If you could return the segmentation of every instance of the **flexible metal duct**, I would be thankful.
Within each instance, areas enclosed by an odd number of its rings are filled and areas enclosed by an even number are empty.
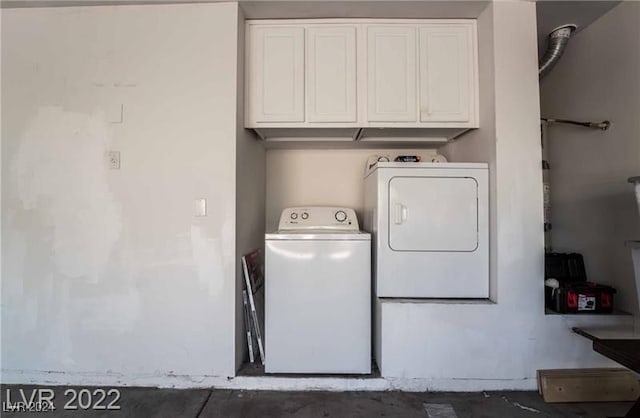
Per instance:
[[[553,30],[548,37],[548,46],[539,64],[539,79],[543,78],[553,67],[561,57],[572,34],[578,26],[570,24],[568,25],[564,25]]]

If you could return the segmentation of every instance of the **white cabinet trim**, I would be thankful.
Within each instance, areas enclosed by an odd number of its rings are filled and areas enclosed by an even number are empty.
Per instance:
[[[477,128],[479,121],[479,109],[477,39],[477,27],[475,19],[301,19],[279,20],[259,20],[246,22],[247,42],[245,66],[245,127],[252,128],[428,128],[456,129],[465,128]],[[424,72],[421,54],[421,32],[425,28],[433,28],[439,25],[446,27],[460,27],[469,28],[467,59],[470,67],[468,75],[468,117],[466,121],[462,115],[440,115],[432,119],[420,114],[425,101],[422,92]],[[302,50],[302,67],[294,83],[302,87],[294,88],[299,98],[299,103],[291,114],[280,118],[266,117],[257,109],[255,75],[250,75],[254,72],[255,57],[252,53],[251,34],[254,27],[303,29]],[[392,28],[411,27],[415,32],[415,61],[412,72],[407,68],[407,83],[413,87],[413,100],[410,104],[414,109],[409,117],[405,114],[403,118],[370,118],[369,105],[374,102],[368,76],[368,45],[367,28],[373,25]],[[344,77],[351,85],[345,93],[347,104],[355,103],[355,110],[348,106],[347,111],[342,105],[339,112],[316,112],[313,107],[313,101],[319,99],[311,86],[315,72],[310,66],[314,64],[309,55],[312,41],[307,31],[331,26],[355,28],[355,51],[348,51],[355,63],[355,77],[348,72]],[[323,91],[326,97],[320,97],[326,109],[332,100],[343,101],[341,93],[337,95],[338,99],[330,97],[331,92]],[[355,91],[355,100],[350,98],[351,91]]]
[[[306,27],[306,121],[326,123],[337,122],[357,123],[356,62],[357,29],[356,25],[319,25]],[[329,53],[321,50],[321,43],[323,39],[327,42],[341,44],[342,50],[338,49]]]
[[[424,25],[419,28],[419,99],[420,103],[419,116],[421,122],[437,121],[442,122],[465,122],[471,119],[473,110],[472,93],[474,72],[472,66],[471,51],[468,49],[472,46],[471,27],[467,25]],[[443,44],[449,41],[446,50],[442,54],[445,45],[436,45],[438,41]],[[445,106],[438,106],[438,101],[447,102]],[[446,91],[448,87],[453,91]]]
[[[417,32],[415,27],[411,25],[364,25],[367,36],[365,70],[362,74],[366,74],[367,80],[367,117],[364,122],[386,122],[393,123],[402,122],[417,123]],[[379,43],[385,41],[390,44],[384,50]],[[379,58],[377,53],[389,54]]]
[[[248,75],[248,114],[249,122],[258,124],[263,123],[304,122],[304,77],[305,73],[304,58],[304,37],[305,28],[300,26],[247,26],[247,36],[249,44],[247,49],[254,52],[249,58],[249,65],[245,68]],[[266,79],[265,72],[281,73],[289,70],[291,77],[282,76]],[[270,51],[274,56],[268,56],[267,51],[267,41],[278,42],[272,46]],[[285,58],[289,58],[291,62],[281,62]],[[284,47],[291,48],[288,52]],[[268,102],[272,105],[271,111]]]

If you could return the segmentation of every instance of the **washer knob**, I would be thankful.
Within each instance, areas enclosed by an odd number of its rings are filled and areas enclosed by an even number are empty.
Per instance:
[[[290,217],[292,220],[296,220],[298,218],[298,214],[296,212],[292,212],[290,215]]]
[[[343,222],[347,219],[347,215],[344,211],[340,210],[335,213],[335,219],[339,222]]]
[[[305,220],[309,218],[309,214],[307,212],[303,212],[301,216],[302,219]]]

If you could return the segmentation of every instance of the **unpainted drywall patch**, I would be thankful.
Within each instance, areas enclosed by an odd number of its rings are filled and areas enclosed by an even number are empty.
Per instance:
[[[82,277],[97,281],[109,259],[112,248],[120,236],[121,224],[119,209],[109,188],[105,155],[109,148],[109,134],[104,118],[101,114],[89,114],[70,112],[58,107],[42,107],[30,122],[20,141],[20,146],[12,161],[12,169],[22,207],[14,210],[30,211],[41,222],[46,222],[52,234],[51,258],[58,274],[69,277]]]

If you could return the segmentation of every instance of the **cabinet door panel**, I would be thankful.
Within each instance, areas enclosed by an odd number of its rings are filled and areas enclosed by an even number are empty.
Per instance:
[[[356,122],[356,27],[326,25],[322,27],[313,27],[307,28],[307,116],[306,120],[310,122]]]
[[[249,72],[249,86],[250,120],[257,123],[264,122],[304,122],[304,27],[293,27],[253,26],[250,33],[250,44],[248,68]]]
[[[367,113],[368,121],[375,122],[415,122],[417,118],[416,91],[416,31],[414,27],[409,26],[376,26],[372,25],[367,27],[367,81],[368,88]]]
[[[465,122],[470,120],[472,113],[471,108],[473,96],[472,90],[474,73],[473,68],[473,39],[470,25],[434,25],[420,28],[420,37],[419,41],[420,59],[419,81],[420,85],[420,121],[425,122]]]

